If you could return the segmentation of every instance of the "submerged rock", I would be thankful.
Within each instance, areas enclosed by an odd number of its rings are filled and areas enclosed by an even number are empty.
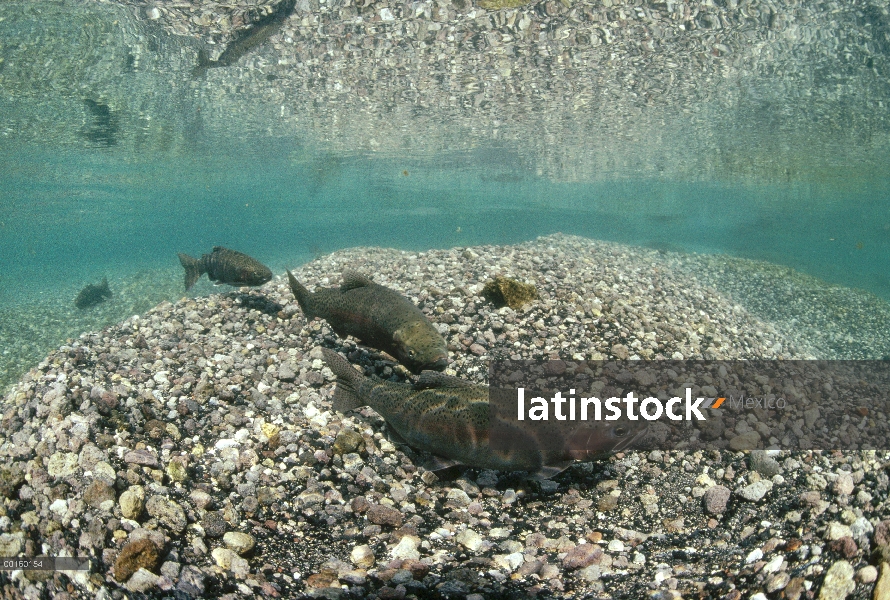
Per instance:
[[[130,542],[122,548],[121,552],[114,565],[114,573],[115,579],[122,582],[127,580],[135,573],[141,569],[151,570],[157,566],[160,556],[159,548],[149,538],[143,538],[138,540]]]
[[[487,300],[491,302],[497,307],[509,306],[512,310],[518,310],[524,305],[538,298],[537,288],[533,285],[527,284],[502,276],[498,276],[486,283],[482,291],[482,296]]]
[[[487,10],[498,10],[512,8],[517,8],[529,3],[528,0],[479,0],[478,5]]]

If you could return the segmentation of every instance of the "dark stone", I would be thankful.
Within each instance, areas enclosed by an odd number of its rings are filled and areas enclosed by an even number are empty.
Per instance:
[[[206,535],[211,538],[220,538],[226,533],[227,525],[226,521],[220,513],[216,511],[209,511],[201,521],[201,525],[204,530]]]
[[[879,523],[875,528],[873,538],[875,546],[873,553],[876,563],[890,562],[890,520],[886,520]]]
[[[778,462],[774,459],[770,457],[764,451],[756,450],[751,453],[749,461],[749,465],[752,470],[756,471],[766,478],[771,478],[775,475],[780,473],[782,469]]]
[[[370,502],[363,496],[357,496],[352,499],[351,503],[351,507],[354,512],[358,514],[361,514],[367,511],[370,506]]]
[[[100,480],[94,480],[86,488],[83,495],[84,501],[90,506],[96,508],[100,508],[102,503],[109,500],[113,501],[117,498],[115,492],[112,486]]]
[[[12,499],[17,489],[24,483],[25,479],[24,472],[19,463],[12,463],[10,467],[0,469],[0,494],[4,497]]]
[[[848,536],[842,537],[842,538],[829,542],[829,548],[833,551],[838,553],[849,559],[854,557],[858,553],[858,548],[852,537]]]
[[[603,550],[599,545],[593,544],[580,544],[568,552],[566,556],[563,560],[563,566],[567,569],[577,569],[586,567],[592,564],[597,564],[602,560]]]
[[[367,516],[369,521],[375,524],[382,525],[388,525],[394,527],[401,527],[403,520],[402,514],[397,509],[382,505],[371,505],[367,511]]]
[[[157,457],[147,450],[134,450],[126,453],[124,456],[124,462],[131,464],[136,464],[153,468],[157,468],[159,463],[158,462]]]
[[[351,429],[343,429],[338,434],[334,442],[333,447],[334,453],[342,455],[358,451],[364,444],[364,440],[361,434]]]
[[[718,485],[708,489],[703,496],[704,510],[710,514],[721,514],[725,512],[731,493],[729,489],[722,485]]]
[[[143,568],[152,571],[156,568],[160,557],[160,552],[157,546],[148,538],[142,538],[142,539],[131,542],[124,546],[114,565],[114,576],[117,581],[122,582],[128,580],[138,569]]]

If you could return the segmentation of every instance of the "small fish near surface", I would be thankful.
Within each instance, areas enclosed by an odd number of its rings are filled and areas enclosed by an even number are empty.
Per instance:
[[[558,429],[539,423],[532,425],[511,424],[491,411],[489,403],[489,388],[437,372],[424,371],[416,384],[379,381],[360,374],[343,356],[329,349],[321,348],[325,361],[337,378],[333,399],[333,409],[344,413],[362,406],[370,406],[385,419],[389,427],[411,447],[434,454],[438,459],[438,468],[459,464],[471,467],[504,471],[528,471],[535,477],[545,479],[556,475],[578,459],[591,460],[627,447],[641,436],[645,426],[598,422],[568,437],[561,434]],[[509,436],[509,444],[492,445],[490,438],[492,419],[501,419],[499,426],[514,427],[514,434]]]
[[[187,292],[203,274],[207,274],[209,279],[219,284],[226,284],[236,286],[259,286],[271,280],[273,275],[270,269],[255,259],[245,254],[219,246],[215,246],[210,254],[204,254],[199,260],[182,253],[177,254],[185,272],[185,286]]]
[[[225,67],[233,65],[245,54],[262,45],[274,34],[279,31],[283,24],[294,11],[296,4],[296,0],[282,0],[270,13],[259,18],[248,27],[242,29],[216,60],[210,60],[206,50],[200,50],[198,57],[198,64],[192,71],[192,78],[202,77],[208,68]]]
[[[90,284],[86,286],[79,292],[74,301],[75,305],[78,309],[83,309],[97,305],[112,297],[107,278],[103,278],[102,284]]]
[[[292,273],[288,271],[290,286],[307,320],[317,317],[324,318],[341,338],[351,335],[372,347],[390,353],[415,374],[424,369],[441,371],[448,365],[447,344],[434,326],[414,304],[397,292],[375,283],[365,276],[351,272],[343,273],[343,284],[338,288],[324,288],[312,293],[297,281]]]

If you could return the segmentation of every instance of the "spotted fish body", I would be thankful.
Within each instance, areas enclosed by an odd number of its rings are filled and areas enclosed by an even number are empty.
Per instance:
[[[510,444],[495,450],[490,443],[491,418],[500,418],[489,410],[489,387],[479,385],[432,371],[424,371],[416,385],[373,380],[359,373],[344,357],[326,348],[321,348],[325,361],[338,379],[333,398],[334,409],[344,413],[367,404],[385,419],[389,427],[410,446],[445,459],[447,464],[462,464],[471,467],[504,471],[527,471],[540,478],[548,478],[560,472],[577,459],[590,460],[626,446],[638,436],[613,424],[598,423],[586,430],[582,440],[577,435],[567,439],[554,428],[539,424],[524,427],[502,420],[500,425],[514,429]]]
[[[210,60],[205,50],[199,51],[198,64],[192,71],[193,78],[203,76],[207,69],[217,67],[227,67],[234,64],[245,54],[262,45],[274,34],[279,31],[282,25],[294,10],[297,0],[283,0],[270,13],[254,22],[250,27],[240,31],[237,38],[226,47],[216,60]]]
[[[353,336],[365,344],[391,354],[414,373],[427,369],[441,371],[448,365],[448,355],[446,342],[433,325],[415,305],[399,293],[373,282],[369,278],[349,271],[343,274],[343,284],[338,288],[323,288],[313,293],[309,291],[288,271],[290,286],[307,320],[317,317],[325,319],[340,337]]]
[[[206,273],[211,281],[236,286],[259,286],[271,280],[272,274],[268,267],[248,255],[216,245],[210,254],[204,254],[199,260],[182,253],[178,254],[179,259],[185,271],[185,286],[187,291],[192,287],[202,274]]]

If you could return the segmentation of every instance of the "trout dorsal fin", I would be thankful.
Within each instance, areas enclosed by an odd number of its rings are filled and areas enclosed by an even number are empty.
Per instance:
[[[446,388],[458,388],[473,387],[477,384],[456,377],[447,375],[440,372],[428,370],[423,370],[414,385],[415,389]]]
[[[343,292],[353,289],[370,286],[374,282],[368,277],[353,271],[345,271],[342,275],[342,283],[339,289]]]

